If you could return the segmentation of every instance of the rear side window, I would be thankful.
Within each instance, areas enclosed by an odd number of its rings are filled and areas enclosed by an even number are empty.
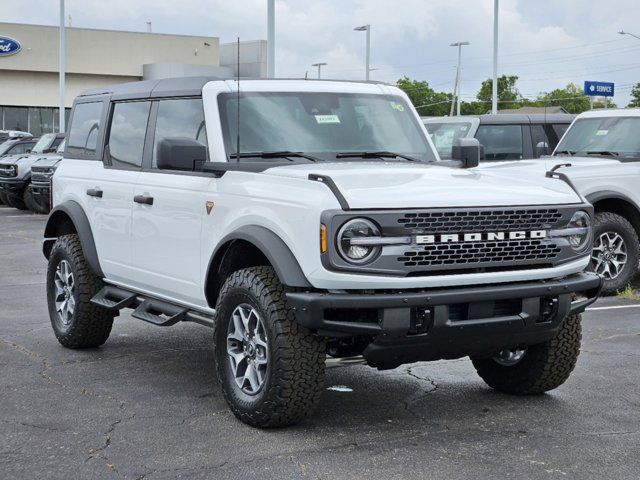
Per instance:
[[[124,169],[138,168],[142,166],[144,146],[150,107],[150,101],[137,102],[115,103],[109,133],[108,147],[111,166]]]
[[[157,151],[159,143],[166,138],[187,138],[198,142],[205,146],[207,145],[206,133],[202,99],[195,98],[193,99],[171,99],[159,101],[155,131],[152,163],[152,167],[156,169],[157,163]]]
[[[69,131],[69,140],[67,146],[67,153],[85,157],[95,157],[98,139],[101,127],[100,123],[102,115],[103,103],[101,102],[86,103],[76,104],[72,118],[72,122]]]
[[[521,159],[523,155],[522,127],[519,125],[481,125],[476,133],[476,137],[480,143],[484,146],[485,160],[506,160]]]

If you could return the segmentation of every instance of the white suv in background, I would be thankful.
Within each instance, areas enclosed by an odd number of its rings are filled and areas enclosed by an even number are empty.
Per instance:
[[[592,208],[562,179],[538,175],[516,180],[477,169],[479,146],[458,147],[459,161],[441,162],[415,109],[401,90],[382,84],[295,80],[229,81],[187,78],[133,83],[86,92],[75,100],[64,155],[52,179],[53,209],[46,226],[44,252],[48,259],[47,294],[52,327],[60,343],[71,348],[96,347],[106,342],[118,311],[130,307],[133,317],[164,327],[186,320],[213,327],[212,343],[220,385],[233,412],[250,425],[265,427],[291,424],[310,414],[322,395],[326,354],[336,357],[362,355],[369,365],[383,369],[411,362],[470,356],[480,376],[494,389],[514,394],[536,394],[558,387],[569,377],[580,350],[580,314],[598,295],[602,279],[584,271],[590,259]]]

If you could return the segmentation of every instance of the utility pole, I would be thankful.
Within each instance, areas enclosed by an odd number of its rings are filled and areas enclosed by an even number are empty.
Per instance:
[[[321,68],[322,66],[326,66],[328,64],[325,62],[319,62],[321,63],[316,63],[312,64],[313,67],[317,67],[317,78],[320,79],[321,79]]]
[[[65,64],[66,56],[65,33],[65,0],[60,0],[59,37],[59,112],[59,130],[62,134],[66,130],[65,119]]]
[[[267,78],[275,78],[275,0],[268,0],[267,31]]]
[[[498,27],[499,5],[499,0],[494,0],[494,20],[493,43],[493,77],[492,100],[492,113],[497,115],[498,109],[498,82],[497,78],[498,72]]]
[[[454,88],[454,96],[452,99],[452,104],[451,109],[450,116],[453,116],[454,105],[454,101],[457,97],[457,115],[460,116],[461,112],[461,61],[462,57],[461,56],[462,46],[466,46],[471,43],[466,41],[464,42],[458,42],[450,44],[450,46],[458,48],[458,60],[456,78],[456,82]]]

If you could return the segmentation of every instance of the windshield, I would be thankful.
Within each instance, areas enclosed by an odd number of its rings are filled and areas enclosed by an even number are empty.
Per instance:
[[[634,157],[640,157],[640,118],[634,117],[606,117],[604,118],[586,118],[576,120],[567,132],[556,148],[556,153],[585,154],[608,154],[613,156]]]
[[[322,160],[347,161],[338,155],[353,152],[392,152],[424,161],[434,161],[435,156],[413,111],[400,96],[367,94],[303,92],[242,93],[240,100],[240,152],[301,152]],[[225,145],[229,157],[235,157],[238,126],[238,104],[236,94],[220,94],[218,99]]]
[[[47,149],[57,134],[46,134],[41,137],[37,142],[32,149],[32,153],[43,153],[44,150]]]
[[[441,158],[450,159],[452,156],[452,147],[455,140],[466,137],[472,125],[470,122],[443,122],[439,123],[433,122],[425,122],[425,126],[430,135]]]
[[[12,139],[4,142],[0,144],[0,156],[4,155],[11,147],[16,141]]]

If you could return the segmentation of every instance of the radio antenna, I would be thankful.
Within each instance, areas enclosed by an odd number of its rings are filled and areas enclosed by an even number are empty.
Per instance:
[[[237,85],[237,134],[236,143],[237,141],[236,150],[236,162],[239,163],[240,161],[240,37],[237,37],[237,79],[236,77]]]

